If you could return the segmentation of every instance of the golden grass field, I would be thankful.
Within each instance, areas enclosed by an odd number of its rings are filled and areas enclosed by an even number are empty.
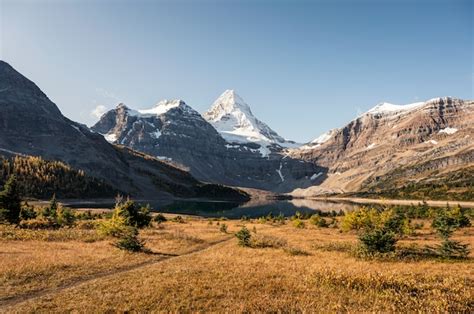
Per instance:
[[[466,261],[445,261],[433,259],[411,260],[365,260],[354,257],[349,251],[357,241],[356,233],[342,233],[336,228],[318,228],[309,225],[304,229],[297,229],[290,223],[283,225],[235,220],[219,221],[228,225],[228,233],[221,232],[216,221],[195,217],[186,217],[186,223],[167,222],[139,231],[152,253],[127,253],[111,246],[111,240],[97,235],[95,231],[76,228],[53,230],[24,230],[4,225],[0,227],[0,312],[122,312],[126,311],[245,312],[253,311],[308,312],[474,312],[474,257],[472,253]],[[251,230],[257,229],[253,236],[263,243],[274,247],[260,248],[239,247],[233,234],[244,224]],[[422,230],[417,230],[417,234],[399,242],[398,246],[433,244],[438,240],[426,221]],[[456,232],[455,239],[474,245],[474,226]]]

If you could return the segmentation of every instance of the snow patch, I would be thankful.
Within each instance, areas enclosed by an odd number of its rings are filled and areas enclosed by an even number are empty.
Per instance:
[[[76,130],[83,136],[84,136],[84,135],[80,129],[80,128],[76,126],[71,124],[70,126],[74,128]]]
[[[430,141],[426,141],[423,143],[436,145],[439,143],[435,140],[428,140]]]
[[[112,133],[108,133],[103,135],[106,140],[111,143],[113,143],[117,141],[117,137],[116,134]]]
[[[164,156],[156,156],[157,159],[163,161],[172,161],[172,158]]]
[[[156,129],[155,131],[150,133],[150,134],[153,138],[157,139],[161,136],[162,132],[161,134],[160,130]]]
[[[311,144],[322,144],[328,141],[332,136],[333,130],[331,130],[327,132],[323,134],[322,134],[318,137],[312,141],[311,140]]]
[[[281,170],[283,166],[282,162],[280,162],[280,166],[278,170],[277,168],[276,171],[279,175],[281,179],[282,182],[286,181],[285,180],[285,179],[281,171]]]
[[[376,145],[377,144],[373,143],[369,145],[365,148],[368,150],[369,150],[375,147]]]
[[[268,157],[271,152],[271,151],[268,147],[268,146],[261,145],[261,146],[258,150],[260,153],[262,157]]]
[[[442,129],[438,132],[440,133],[444,133],[450,135],[454,134],[459,130],[456,128],[452,128],[449,127]]]

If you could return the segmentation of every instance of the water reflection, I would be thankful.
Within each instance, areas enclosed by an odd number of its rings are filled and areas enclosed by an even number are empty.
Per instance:
[[[242,204],[227,202],[191,201],[176,201],[167,204],[150,202],[150,205],[154,211],[169,213],[174,213],[196,215],[207,217],[215,217],[238,218],[244,216],[252,218],[268,215],[270,213],[277,215],[281,213],[286,216],[294,215],[298,211],[302,213],[310,213],[318,210],[327,212],[334,211],[339,212],[340,210],[349,211],[359,207],[358,205],[347,203],[341,203],[310,200],[284,200],[280,201],[258,200]]]

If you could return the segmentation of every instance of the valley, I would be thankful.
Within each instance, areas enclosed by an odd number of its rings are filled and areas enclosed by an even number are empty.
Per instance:
[[[474,314],[474,147],[473,0],[348,1],[306,0],[179,0],[0,0],[0,314],[46,313],[393,313]]]

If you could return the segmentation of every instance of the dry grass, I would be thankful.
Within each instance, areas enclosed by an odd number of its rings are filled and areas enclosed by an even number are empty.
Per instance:
[[[209,225],[208,221],[196,219],[182,224],[168,222],[144,231],[143,236],[152,251],[181,255],[116,275],[85,282],[80,285],[27,301],[5,310],[24,312],[78,311],[83,312],[127,311],[238,311],[299,311],[314,312],[353,311],[406,312],[422,311],[443,312],[473,312],[474,305],[474,266],[472,253],[469,260],[452,262],[429,259],[414,261],[391,260],[385,261],[357,259],[348,252],[356,240],[356,234],[340,233],[338,229],[309,227],[300,230],[289,224],[278,226],[245,222],[249,230],[256,226],[259,241],[268,244],[260,248],[238,247],[236,238],[205,249],[209,244],[230,237],[220,232],[217,224]],[[89,243],[73,241],[54,242],[2,240],[0,268],[2,284],[8,287],[8,295],[16,295],[32,288],[25,283],[42,269],[50,274],[43,278],[44,285],[57,285],[56,275],[67,281],[67,272],[79,273],[133,263],[156,257],[143,254],[132,255],[119,252],[104,241]],[[418,234],[402,241],[401,245],[434,243],[437,237],[425,226]],[[456,233],[457,239],[474,245],[474,227]],[[230,233],[236,232],[244,222],[238,221],[226,221]],[[191,254],[185,252],[201,250]]]

